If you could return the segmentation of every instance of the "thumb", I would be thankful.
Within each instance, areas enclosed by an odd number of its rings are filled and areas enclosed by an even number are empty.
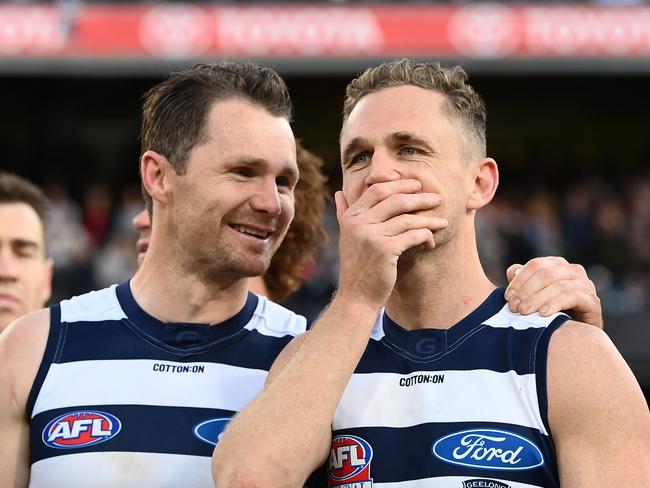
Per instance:
[[[506,273],[509,284],[510,283],[518,273],[521,269],[524,266],[520,264],[513,264],[507,269]]]

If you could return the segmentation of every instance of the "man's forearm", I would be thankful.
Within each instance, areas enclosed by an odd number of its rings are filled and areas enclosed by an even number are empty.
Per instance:
[[[301,486],[312,471],[321,464],[328,451],[331,437],[331,422],[336,408],[366,346],[378,312],[376,308],[364,305],[357,298],[338,295],[276,377],[272,379],[264,392],[236,417],[223,435],[215,451],[214,464],[215,479],[219,488],[234,486]]]

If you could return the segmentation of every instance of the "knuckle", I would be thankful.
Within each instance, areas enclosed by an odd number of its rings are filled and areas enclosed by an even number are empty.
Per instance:
[[[558,283],[560,290],[565,293],[570,291],[573,289],[572,282],[569,280],[562,280],[558,282]]]
[[[586,276],[587,274],[585,268],[580,264],[575,263],[570,265],[573,272],[580,276]]]
[[[551,268],[540,268],[537,272],[541,278],[547,281],[551,281],[553,280],[555,275]]]
[[[388,195],[386,190],[383,186],[373,185],[367,190],[370,195],[375,198],[381,200],[385,199]]]

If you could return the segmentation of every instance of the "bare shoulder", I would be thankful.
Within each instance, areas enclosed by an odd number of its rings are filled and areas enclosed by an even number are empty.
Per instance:
[[[562,485],[570,487],[577,486],[596,486],[598,478],[607,487],[609,481],[620,480],[621,484],[616,486],[647,486],[650,481],[650,413],[641,389],[632,372],[614,345],[602,330],[586,324],[570,321],[554,332],[549,345],[547,379],[548,403],[548,417],[558,456]],[[613,439],[625,439],[625,442],[612,443]]]
[[[573,397],[572,402],[576,401],[576,396],[584,395],[581,401],[587,402],[594,401],[594,393],[613,393],[642,396],[640,388],[627,364],[605,332],[598,328],[577,321],[568,321],[555,331],[549,343],[548,364],[549,394],[556,392],[558,401],[566,397]],[[597,399],[598,403],[602,404],[603,399]]]
[[[275,379],[284,367],[296,353],[300,346],[304,341],[309,331],[307,331],[293,338],[283,349],[274,362],[270,370],[266,382],[266,386]]]
[[[20,318],[11,324],[0,336],[0,376],[0,383],[3,388],[10,388],[12,398],[19,403],[25,403],[44,354],[48,338],[50,323],[50,316],[49,309],[42,309]]]

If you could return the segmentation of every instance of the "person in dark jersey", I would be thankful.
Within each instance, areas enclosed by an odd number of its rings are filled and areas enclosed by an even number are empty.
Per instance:
[[[521,487],[650,486],[650,412],[632,372],[602,330],[570,319],[565,314],[522,314],[509,308],[505,290],[496,288],[487,278],[479,262],[474,227],[474,214],[493,199],[499,180],[497,163],[486,155],[484,102],[468,83],[464,70],[402,60],[371,68],[348,85],[340,139],[344,189],[335,195],[340,229],[340,274],[338,291],[326,311],[309,332],[293,340],[274,364],[264,391],[229,424],[214,452],[213,471],[218,488],[302,486],[314,469],[324,464],[325,475],[319,481],[329,487]]]
[[[17,320],[0,339],[0,437],[0,486],[90,487],[108,486],[213,486],[209,458],[227,420],[260,392],[272,361],[291,338],[305,330],[305,319],[260,296],[248,292],[248,278],[264,274],[294,215],[294,189],[299,177],[294,136],[290,126],[291,104],[284,80],[272,70],[250,63],[219,63],[174,73],[144,95],[140,168],[146,206],[152,211],[151,237],[146,255],[133,278],[127,282],[68,300]]]

